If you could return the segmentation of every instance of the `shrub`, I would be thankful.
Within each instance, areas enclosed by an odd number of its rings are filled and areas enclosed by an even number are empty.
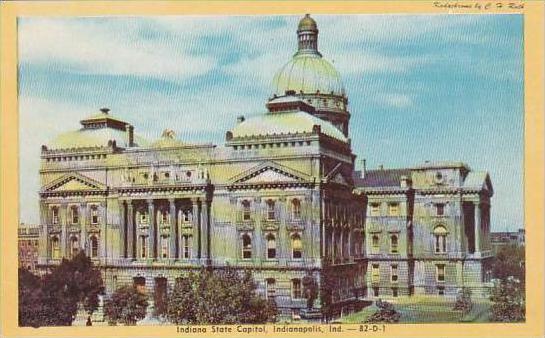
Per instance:
[[[392,304],[385,301],[381,301],[380,299],[375,302],[379,310],[369,317],[365,322],[368,323],[395,323],[399,322],[401,315],[399,312],[397,312]]]
[[[104,311],[110,325],[116,325],[118,322],[127,325],[135,325],[137,321],[145,318],[148,305],[148,296],[132,285],[128,286],[124,286],[116,290],[110,299],[106,301]]]

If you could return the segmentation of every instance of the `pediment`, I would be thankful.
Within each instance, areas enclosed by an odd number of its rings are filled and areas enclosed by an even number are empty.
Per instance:
[[[42,192],[51,192],[74,191],[99,190],[105,189],[105,186],[99,182],[88,177],[79,174],[71,173],[73,174],[68,174],[61,177],[48,184],[42,188]]]
[[[237,175],[230,180],[232,184],[237,184],[242,183],[249,184],[272,183],[278,182],[287,183],[307,182],[311,180],[309,176],[303,173],[287,167],[278,164],[273,162],[266,162]]]

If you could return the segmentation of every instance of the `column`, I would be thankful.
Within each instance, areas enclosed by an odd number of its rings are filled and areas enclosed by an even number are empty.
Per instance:
[[[194,259],[196,258],[200,258],[200,209],[197,197],[191,199],[192,205],[192,219],[191,217],[192,224],[192,228],[193,234],[191,244],[192,242],[192,253],[191,257]]]
[[[342,259],[340,260],[344,259],[345,251],[345,237],[344,235],[345,231],[346,230],[341,227],[340,230],[340,253],[339,257]]]
[[[40,225],[39,248],[39,254],[38,258],[40,263],[46,263],[48,258],[50,257],[49,249],[49,242],[48,223],[49,219],[48,218],[48,205],[41,201],[40,202]]]
[[[80,206],[79,210],[80,218],[80,250],[84,250],[85,254],[89,256],[89,254],[87,250],[87,225],[88,221],[87,217],[88,213],[87,212],[87,208],[88,206],[86,202],[83,202]]]
[[[100,206],[101,210],[101,216],[102,216],[100,220],[101,231],[100,242],[100,255],[101,259],[106,260],[107,258],[107,246],[106,248],[107,240],[107,235],[106,231],[107,225],[107,213],[106,202],[101,202]]]
[[[322,259],[326,257],[327,252],[326,251],[326,203],[325,199],[321,198],[321,216],[320,214],[321,219],[320,226],[321,224],[320,233],[320,256]]]
[[[335,232],[336,234],[335,228],[333,222],[332,222],[330,227],[331,231],[331,242],[330,249],[331,261],[334,262],[337,250],[335,240]]]
[[[353,236],[352,234],[353,230],[350,226],[348,233],[348,248],[347,252],[348,254],[348,258],[349,258],[355,255],[353,253],[352,250],[353,250],[352,245]]]
[[[209,258],[209,246],[210,242],[209,233],[209,209],[210,205],[208,201],[201,201],[201,215],[200,228],[201,228],[200,232],[201,236],[200,235],[201,249],[201,257],[206,264]]]
[[[262,217],[259,216],[262,214],[261,205],[260,203],[262,198],[256,197],[252,203],[252,207],[254,210],[254,216],[253,221],[255,232],[255,236],[252,238],[254,249],[255,258],[254,256],[253,259],[255,261],[261,261],[266,255],[266,251],[263,251],[262,246],[263,241],[264,243],[264,238],[262,232]],[[279,239],[277,239],[277,248],[278,244]]]
[[[135,241],[134,243],[135,235],[134,209],[133,202],[132,200],[126,200],[127,207],[127,211],[126,215],[127,217],[126,221],[127,227],[127,257],[134,259],[135,257]]]
[[[120,233],[119,240],[119,257],[122,258],[126,258],[127,256],[127,244],[126,231],[127,221],[126,206],[126,202],[123,200],[119,200],[119,213],[120,217],[119,230],[120,228],[119,235]]]
[[[478,257],[480,254],[480,243],[481,221],[481,206],[479,202],[474,202],[474,225],[475,247],[475,253]]]
[[[175,199],[170,197],[169,201],[169,205],[170,211],[169,209],[170,231],[170,258],[175,260],[178,256],[177,255],[177,248],[176,219],[176,210]]]
[[[66,257],[67,239],[67,204],[63,203],[60,208],[59,212],[59,216],[61,225],[61,237],[60,241],[61,249],[61,257]]]
[[[153,201],[153,199],[148,199],[147,201],[148,205],[149,225],[148,248],[149,251],[148,258],[153,258],[154,260],[157,256],[156,255],[156,218],[155,209]]]

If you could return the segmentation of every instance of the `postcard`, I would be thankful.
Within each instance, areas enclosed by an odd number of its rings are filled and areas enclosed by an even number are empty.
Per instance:
[[[2,2],[2,330],[5,337],[37,336],[200,337],[347,337],[539,337],[543,335],[544,182],[543,37],[543,2],[427,1],[412,4],[404,2],[224,2],[66,2]]]

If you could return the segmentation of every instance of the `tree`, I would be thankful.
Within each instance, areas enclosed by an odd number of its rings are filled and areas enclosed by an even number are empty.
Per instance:
[[[525,273],[525,267],[524,263],[525,259],[525,251],[523,246],[511,245],[501,246],[494,258],[492,265],[492,277],[504,280],[511,276],[521,281],[524,287]]]
[[[127,285],[118,289],[113,293],[111,298],[105,302],[104,312],[110,325],[116,325],[118,322],[127,325],[135,325],[137,321],[145,318],[148,305],[148,296],[139,290],[133,285]]]
[[[456,299],[453,310],[461,310],[464,314],[469,313],[473,305],[471,297],[471,290],[468,288],[463,287],[459,292],[456,298]]]
[[[524,290],[520,281],[512,277],[510,277],[497,283],[493,288],[490,299],[493,303],[491,310],[492,311],[491,318],[492,321],[501,322],[519,322],[525,320],[525,309]]]
[[[43,304],[43,293],[41,285],[41,279],[27,270],[20,268],[18,272],[19,290],[19,317],[18,315],[19,322],[19,326],[28,326],[37,327],[41,326],[48,314],[44,313]]]
[[[380,299],[376,301],[376,304],[379,309],[364,322],[369,323],[398,323],[401,316],[400,312],[397,312],[392,304],[385,301],[381,301]]]
[[[176,279],[175,285],[167,301],[167,316],[170,321],[176,324],[181,324],[192,323],[196,321],[195,314],[196,306],[195,291],[193,288],[197,281],[196,276],[192,273],[187,277],[181,277]]]
[[[316,280],[313,276],[309,275],[308,275],[303,278],[302,282],[303,286],[303,293],[307,301],[307,309],[312,309],[314,305],[314,303],[318,295],[318,286]]]

